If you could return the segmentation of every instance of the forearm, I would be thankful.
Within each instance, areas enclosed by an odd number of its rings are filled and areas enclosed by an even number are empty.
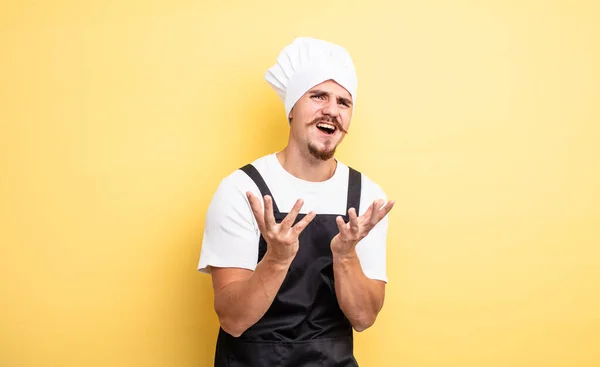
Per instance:
[[[233,336],[237,337],[254,324],[263,316],[271,305],[286,275],[291,262],[275,261],[268,251],[248,278],[230,283],[218,291],[215,295],[215,308],[222,328]]]
[[[360,332],[368,328],[374,323],[377,316],[383,305],[383,293],[381,287],[383,287],[383,283],[367,278],[362,270],[359,259],[355,251],[350,252],[352,253],[341,255],[333,254],[333,267],[334,273],[336,294],[340,307],[355,329]]]

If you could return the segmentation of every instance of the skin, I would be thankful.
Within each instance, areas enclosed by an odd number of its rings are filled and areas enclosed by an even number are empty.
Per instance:
[[[267,243],[267,252],[254,271],[235,268],[212,268],[212,276],[215,298],[214,305],[222,328],[236,338],[264,315],[273,301],[299,248],[298,236],[315,217],[315,212],[309,212],[303,220],[292,226],[303,204],[303,200],[299,199],[284,221],[277,224],[273,217],[272,198],[264,196],[264,211],[259,199],[248,191],[247,196],[260,230]],[[285,170],[303,180],[318,182],[329,179],[335,173],[337,162],[334,157],[335,151],[346,135],[352,118],[352,98],[347,90],[332,80],[328,80],[312,88],[298,100],[288,117],[290,121],[290,132],[287,146],[276,155]],[[340,307],[356,331],[360,332],[372,326],[383,305],[385,294],[385,282],[367,278],[363,272],[356,251],[356,246],[371,230],[377,223],[387,215],[394,205],[394,201],[376,200],[363,215],[358,216],[354,208],[349,209],[349,223],[345,223],[341,217],[336,218],[339,232],[331,242],[336,294]],[[336,126],[335,132],[329,135],[316,128],[319,122],[327,122]]]

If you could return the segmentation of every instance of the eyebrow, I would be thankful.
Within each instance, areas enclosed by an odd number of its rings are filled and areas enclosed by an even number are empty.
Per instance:
[[[321,96],[322,95],[329,95],[330,93],[320,90],[316,89],[310,91],[311,95]],[[350,99],[343,97],[338,97],[338,100],[343,102],[349,105],[352,105],[352,101]]]

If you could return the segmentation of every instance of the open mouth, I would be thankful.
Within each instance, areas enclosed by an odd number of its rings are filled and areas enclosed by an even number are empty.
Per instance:
[[[322,123],[318,123],[316,126],[320,131],[328,135],[331,135],[335,133],[336,129],[335,125],[323,122]]]

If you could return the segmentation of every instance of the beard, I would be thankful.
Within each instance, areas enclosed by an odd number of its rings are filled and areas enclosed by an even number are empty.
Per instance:
[[[334,155],[336,151],[337,146],[333,146],[333,148],[325,148],[320,150],[317,146],[309,142],[308,145],[308,149],[311,155],[317,159],[325,161],[331,159]],[[327,122],[335,125],[337,130],[343,134],[347,134],[347,132],[342,126],[338,119],[335,117],[325,116],[321,116],[315,119],[308,125],[315,125],[321,122]]]
[[[336,146],[332,149],[328,149],[320,150],[314,145],[310,143],[308,143],[308,149],[311,155],[317,159],[325,161],[331,159],[334,155],[336,150]]]
[[[324,148],[326,149],[321,150],[315,145],[310,142],[308,144],[308,150],[311,155],[317,159],[325,161],[331,159],[335,154],[337,146],[335,146],[331,149]],[[347,130],[344,129],[341,124],[336,117],[331,118],[327,116],[321,116],[311,121],[309,125],[315,125],[320,122],[326,121],[335,125],[338,130],[342,132],[342,134],[347,134]],[[290,125],[292,123],[292,119],[290,117],[289,121]]]

